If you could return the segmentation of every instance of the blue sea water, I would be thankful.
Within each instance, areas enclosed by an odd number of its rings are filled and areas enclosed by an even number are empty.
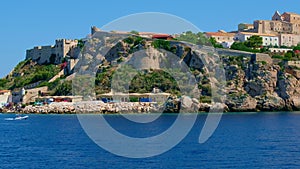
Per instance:
[[[212,168],[300,168],[300,115],[293,113],[261,113],[259,114],[228,114],[223,116],[219,126],[212,137],[205,144],[199,144],[198,140],[200,132],[206,117],[205,115],[199,115],[196,124],[186,138],[179,144],[171,150],[159,156],[143,159],[132,159],[116,156],[102,149],[91,140],[89,138],[81,127],[76,115],[30,115],[29,120],[17,121],[6,121],[5,118],[13,117],[13,115],[0,115],[0,168],[26,169],[31,168],[53,168],[57,169],[66,168],[74,169],[78,168],[125,169],[140,169],[155,168],[172,169],[176,168],[185,169]],[[176,115],[165,115],[150,125],[140,125],[135,128],[120,116],[106,116],[107,120],[119,131],[128,135],[145,137],[159,133],[168,128],[176,119]]]

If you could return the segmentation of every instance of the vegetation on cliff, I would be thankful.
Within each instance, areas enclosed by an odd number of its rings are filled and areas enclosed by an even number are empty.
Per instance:
[[[1,79],[0,84],[1,88],[4,88],[8,89],[13,90],[16,88],[20,88],[34,83],[40,83],[44,81],[48,81],[49,80],[57,74],[60,70],[59,66],[51,64],[47,65],[39,65],[34,62],[30,60],[27,60],[20,62],[15,68],[8,76],[3,79]]]

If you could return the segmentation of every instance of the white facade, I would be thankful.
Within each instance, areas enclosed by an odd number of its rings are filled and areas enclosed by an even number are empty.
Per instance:
[[[296,46],[300,43],[300,35],[288,34],[280,34],[279,37],[280,42],[280,46],[289,46],[287,47]]]
[[[2,108],[6,104],[10,102],[12,102],[12,96],[10,91],[0,91],[0,108]]]
[[[228,33],[224,31],[221,31],[221,30],[217,32],[206,32],[205,34],[207,38],[215,38],[216,42],[220,44],[225,48],[230,48],[231,46],[234,42],[235,34],[233,33]]]
[[[223,47],[224,48],[230,48],[234,42],[222,42],[221,44]]]
[[[269,51],[275,53],[287,53],[289,51],[293,51],[293,49],[283,48],[269,48]]]
[[[275,35],[271,34],[262,34],[246,32],[240,32],[235,35],[235,40],[242,42],[244,42],[249,38],[252,36],[256,35],[262,37],[263,42],[263,46],[279,46],[279,37]]]

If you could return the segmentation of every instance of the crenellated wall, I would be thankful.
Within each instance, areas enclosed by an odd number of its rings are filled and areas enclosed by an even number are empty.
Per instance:
[[[80,51],[77,46],[78,42],[77,40],[59,39],[55,41],[55,45],[49,46],[41,46],[35,47],[32,49],[26,51],[26,59],[31,59],[34,61],[38,62],[38,64],[48,64],[46,63],[60,64],[62,61],[66,56],[70,56],[72,58],[76,58]]]

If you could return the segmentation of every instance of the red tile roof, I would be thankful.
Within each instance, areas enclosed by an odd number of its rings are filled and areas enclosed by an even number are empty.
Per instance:
[[[153,39],[158,38],[172,38],[174,37],[168,34],[155,34],[151,36],[153,37],[151,38],[155,38]]]
[[[155,39],[173,39],[174,37],[172,35],[164,33],[147,32],[139,32],[139,34],[137,35],[150,37],[152,38]]]
[[[205,33],[206,35],[211,37],[212,36],[221,36],[232,37],[236,35],[234,33],[230,33],[218,32],[207,32]]]
[[[2,94],[10,92],[10,90],[0,90],[0,94]]]

